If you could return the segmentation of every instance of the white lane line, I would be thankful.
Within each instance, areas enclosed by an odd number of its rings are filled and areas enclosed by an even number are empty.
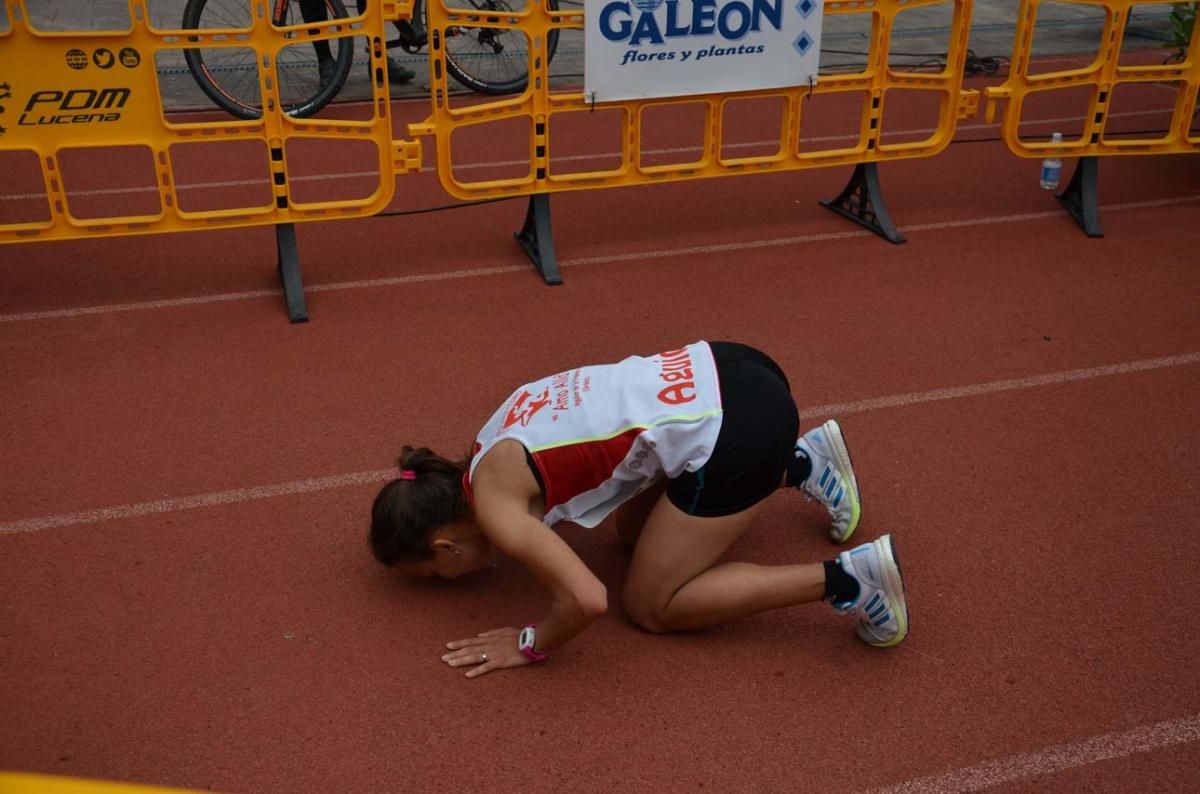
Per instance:
[[[292,494],[322,491],[350,485],[374,484],[396,476],[393,469],[361,472],[185,497],[0,523],[0,535],[24,533],[59,527],[89,524],[110,520],[244,502]],[[1200,352],[1192,353],[992,382],[815,407],[800,412],[803,418],[825,417],[991,393],[1175,367],[1200,363]]]
[[[864,230],[849,230],[841,232],[818,233],[789,237],[602,255],[561,260],[559,264],[563,268],[726,252],[733,252],[817,242],[867,237],[874,233]],[[257,298],[277,298],[282,294],[277,290],[258,290],[243,292],[141,302],[103,305],[0,315],[0,323],[47,320],[120,312],[209,304]],[[388,287],[526,272],[531,269],[527,264],[476,268],[433,273],[305,286],[305,293]],[[1061,210],[1048,210],[1037,212],[907,225],[900,227],[905,232],[930,231],[1064,217]],[[1169,198],[1104,205],[1099,208],[1106,213],[1174,205],[1200,200],[1200,194]]]
[[[260,298],[279,299],[282,295],[281,289],[269,290],[260,290],[133,303],[112,304],[6,315],[0,315],[0,323],[77,317],[127,311],[135,311],[210,304]],[[448,273],[419,274],[410,276],[305,286],[305,293],[392,286],[522,272],[527,272],[530,267],[514,265],[461,270]]]
[[[395,474],[392,470],[378,470],[338,475],[192,496],[30,519],[0,524],[0,535],[24,533],[59,527],[70,526],[213,506],[242,503],[267,498],[323,491],[346,486],[378,483]]]
[[[269,297],[276,298],[281,296],[281,290],[255,290],[241,292],[204,296],[107,305],[7,315],[0,315],[0,322],[11,322],[102,314],[113,312],[144,310],[216,303]]]
[[[1200,352],[1118,364],[1073,370],[1028,377],[995,381],[965,386],[881,397],[845,403],[832,404],[803,409],[800,413],[802,419],[827,418],[879,409],[906,406],[944,400],[1086,380],[1102,377],[1182,366],[1200,363]]]
[[[177,185],[177,192],[255,186],[270,187],[271,183],[268,177],[257,180],[231,180]],[[290,182],[306,182],[323,180],[368,178],[378,180],[380,171],[358,171],[294,176]],[[158,193],[158,187],[147,186],[127,188],[107,188],[67,192],[68,197],[96,196],[147,193]],[[529,164],[528,159],[456,164],[451,167],[454,172],[485,168],[515,167]],[[561,163],[618,158],[622,156],[620,152],[601,152],[566,156],[551,156],[551,164]],[[641,152],[643,159],[672,154],[699,153],[703,147],[689,146],[652,149]],[[857,141],[861,136],[856,133],[824,136],[804,137],[800,139],[803,143],[819,143],[839,141]],[[723,144],[722,151],[778,146],[779,140],[759,141]],[[917,135],[932,135],[939,128],[921,128],[917,129],[888,131],[885,144],[896,138]],[[1065,123],[1084,120],[1084,115],[1021,121],[1020,126]],[[1170,114],[1174,110],[1167,108],[1161,110],[1116,112],[1107,114],[1107,118]],[[0,201],[46,200],[46,193],[24,193],[20,194],[0,194]],[[959,125],[955,131],[996,129],[999,123]],[[436,172],[436,168],[422,167],[420,173]]]
[[[1200,740],[1200,714],[1180,719],[1170,720],[1121,732],[1115,732],[1078,741],[1048,747],[1039,751],[963,768],[941,775],[913,779],[889,787],[872,790],[871,794],[953,794],[983,790],[1002,784],[1055,773],[1069,769]]]

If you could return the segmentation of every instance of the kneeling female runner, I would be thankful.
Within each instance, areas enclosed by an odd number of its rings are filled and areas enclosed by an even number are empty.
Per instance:
[[[443,660],[452,667],[470,667],[468,677],[542,660],[577,635],[608,608],[606,588],[551,527],[562,520],[593,528],[616,509],[617,536],[633,552],[622,598],[628,617],[649,632],[695,629],[775,608],[829,599],[835,609],[855,618],[858,637],[874,646],[892,646],[904,640],[908,627],[903,582],[890,534],[821,563],[769,566],[717,561],[755,518],[764,500],[779,487],[798,487],[825,506],[832,518],[831,537],[840,544],[853,534],[860,517],[860,493],[838,422],[830,420],[799,437],[799,418],[786,376],[774,361],[753,347],[731,342],[696,342],[680,349],[608,365],[586,366],[549,376],[517,388],[479,432],[471,458],[456,463],[425,449],[403,448],[399,478],[384,486],[373,504],[370,543],[377,560],[410,575],[454,578],[489,567],[496,549],[523,564],[553,595],[548,615],[522,629],[502,628],[448,644]]]

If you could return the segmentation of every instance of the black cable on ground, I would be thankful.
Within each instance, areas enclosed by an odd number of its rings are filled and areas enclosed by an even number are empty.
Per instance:
[[[505,202],[528,197],[524,195],[490,199],[473,202],[466,202],[412,210],[400,210],[377,213],[368,217],[380,217],[413,215],[467,208],[489,204]]]
[[[415,215],[474,207],[484,205],[505,202],[527,198],[525,195],[473,201],[412,210],[401,210],[377,213],[368,217],[382,217]],[[982,138],[951,139],[951,145],[962,144],[995,143],[1004,141],[1002,136]],[[1169,130],[1141,130],[1110,133],[1109,138],[1118,135],[1136,136],[1151,135],[1166,135]]]
[[[968,48],[964,65],[964,76],[1003,76],[1002,69],[1006,73],[1010,58],[1002,56],[979,56],[972,50]],[[914,66],[918,69],[933,68],[940,71],[945,69],[948,53],[920,53],[889,51],[889,56],[913,58],[925,59]],[[822,54],[847,55],[867,58],[868,52],[847,50],[821,49]],[[833,64],[826,68],[839,69],[855,68],[859,70],[867,68],[867,62],[845,64]]]
[[[964,71],[965,76],[1007,76],[1010,59],[1003,56],[978,56],[968,48]],[[1005,74],[1000,74],[1002,69]]]

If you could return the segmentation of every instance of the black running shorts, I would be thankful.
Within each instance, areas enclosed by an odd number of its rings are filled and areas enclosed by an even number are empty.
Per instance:
[[[779,365],[764,353],[746,345],[730,342],[711,342],[723,404],[722,425],[712,454],[704,466],[696,472],[685,472],[668,483],[666,492],[673,505],[689,515],[708,517],[731,515],[747,509],[768,496],[779,487],[793,452],[799,429],[799,415],[786,377]]]

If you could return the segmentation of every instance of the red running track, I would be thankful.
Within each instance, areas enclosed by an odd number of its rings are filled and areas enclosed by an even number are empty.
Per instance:
[[[1200,786],[1200,636],[1192,628],[1200,552],[1194,538],[1200,490],[1199,158],[1117,158],[1100,164],[1105,240],[1088,240],[1036,181],[1038,166],[993,143],[957,144],[935,159],[890,165],[881,171],[890,208],[911,242],[891,247],[816,206],[847,178],[841,169],[556,196],[555,234],[567,284],[545,289],[510,239],[524,209],[518,201],[416,216],[308,225],[299,229],[312,323],[289,327],[276,286],[269,229],[5,247],[0,296],[0,429],[0,705],[0,767],[238,792],[426,790],[757,791],[967,790],[990,782],[1007,791],[1191,791]],[[821,605],[783,610],[696,635],[652,637],[630,626],[614,598],[609,615],[547,664],[467,681],[437,660],[445,640],[538,618],[546,598],[517,567],[457,584],[399,581],[373,563],[363,543],[369,500],[402,442],[459,450],[512,386],[544,372],[706,338],[740,339],[770,351],[790,374],[807,426],[834,412],[852,444],[866,506],[858,540],[895,532],[909,585],[913,633],[891,652],[862,646],[846,622]],[[777,495],[731,556],[764,563],[831,557],[818,512],[797,495]],[[615,595],[626,565],[607,526],[562,531]],[[427,174],[402,183],[398,207],[431,206],[447,201]],[[994,128],[961,131],[960,138],[994,136]]]

